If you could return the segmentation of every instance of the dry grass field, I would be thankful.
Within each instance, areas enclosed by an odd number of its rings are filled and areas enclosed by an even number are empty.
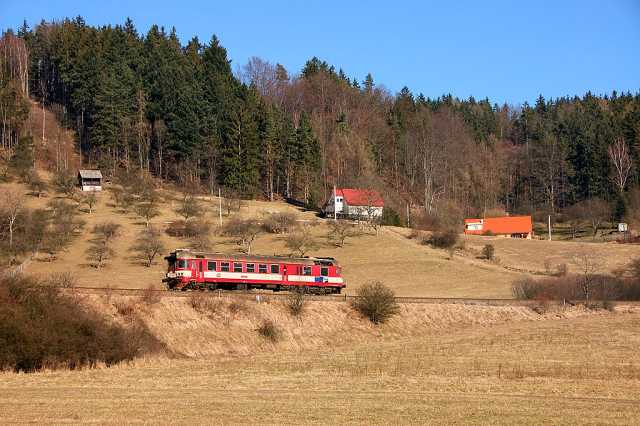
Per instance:
[[[318,247],[308,254],[335,257],[341,263],[348,286],[347,293],[352,293],[362,284],[371,280],[381,280],[401,296],[468,297],[511,298],[511,282],[524,272],[541,272],[565,263],[571,270],[577,254],[587,251],[596,255],[604,271],[612,271],[640,254],[640,247],[633,245],[620,245],[613,243],[583,243],[516,240],[492,237],[464,237],[466,250],[459,250],[452,261],[445,251],[433,249],[407,238],[408,229],[384,227],[377,236],[371,230],[360,236],[348,239],[344,247],[337,247],[326,239],[328,228],[325,220],[316,218],[312,212],[304,211],[282,202],[245,201],[239,215],[247,217],[262,217],[273,212],[295,212],[302,223],[315,223],[309,229],[316,237]],[[26,269],[30,273],[44,275],[51,272],[73,271],[80,286],[135,288],[162,287],[161,280],[165,271],[165,263],[160,257],[150,269],[131,259],[130,249],[144,225],[143,221],[133,213],[124,214],[114,209],[109,191],[103,191],[93,214],[84,212],[79,215],[86,223],[83,233],[53,261],[34,260]],[[85,254],[91,238],[90,231],[94,225],[110,220],[121,225],[120,236],[112,243],[117,255],[104,268],[96,269],[89,265]],[[273,254],[288,255],[283,235],[263,234],[256,239],[252,251],[257,254]],[[163,229],[179,217],[174,211],[178,205],[179,193],[165,189],[160,215],[151,222]],[[230,238],[214,235],[212,240],[214,251],[234,252],[240,249]],[[218,197],[202,197],[208,220],[218,224]],[[486,242],[495,245],[498,264],[478,259],[481,248]],[[163,235],[168,250],[190,245],[187,241]],[[54,195],[44,198],[28,197],[29,206],[42,208]]]
[[[166,346],[166,353],[153,355],[129,364],[77,371],[47,371],[31,374],[0,373],[0,423],[38,423],[331,424],[633,424],[640,413],[640,334],[640,308],[618,306],[614,312],[557,307],[541,314],[527,307],[442,304],[402,305],[398,316],[377,327],[355,313],[346,303],[309,302],[301,318],[292,317],[283,301],[265,296],[261,300],[206,296],[206,303],[197,306],[191,297],[166,297],[155,300],[106,294],[77,296],[113,320],[124,324],[139,320]],[[272,212],[294,211],[318,241],[318,248],[308,254],[332,256],[340,260],[350,293],[369,280],[381,280],[401,296],[511,298],[511,282],[523,274],[548,273],[563,264],[573,270],[575,258],[585,252],[597,260],[600,271],[611,272],[640,255],[640,247],[603,243],[515,240],[492,237],[463,237],[464,245],[451,259],[445,250],[435,250],[409,238],[409,230],[389,227],[349,239],[343,248],[327,242],[327,222],[283,202],[247,201],[239,215],[261,217]],[[132,260],[129,251],[145,224],[139,217],[114,210],[109,191],[104,191],[93,213],[79,213],[86,225],[80,236],[51,262],[42,255],[26,264],[25,272],[43,276],[52,272],[72,271],[81,286],[159,288],[166,268],[161,258],[149,269]],[[102,270],[89,266],[85,255],[93,226],[109,220],[122,226],[113,244],[116,254]],[[160,215],[151,222],[163,229],[177,219],[178,193],[164,189]],[[282,235],[261,234],[251,250],[259,254],[289,254]],[[238,251],[235,242],[216,233],[212,239],[215,251]],[[202,198],[208,220],[217,224],[217,198]],[[278,337],[273,341],[257,333],[266,320],[276,325]],[[496,263],[480,259],[480,250],[487,243],[495,245]],[[163,235],[167,249],[189,246],[187,241]],[[56,194],[43,198],[27,197],[29,207],[44,207]]]
[[[222,354],[194,359],[152,358],[113,368],[0,375],[0,422],[5,423],[127,423],[236,424],[241,423],[284,424],[633,424],[640,413],[640,357],[638,353],[640,316],[639,312],[559,313],[540,316],[522,308],[476,308],[475,312],[463,314],[456,306],[441,305],[405,309],[397,321],[377,329],[362,322],[353,339],[344,335],[342,344],[334,345],[327,340],[313,351],[291,348],[289,336],[281,343],[264,343],[265,350],[242,354]],[[319,317],[312,310],[303,321],[311,326]],[[400,332],[404,319],[407,327],[419,329]],[[194,325],[188,318],[183,330]],[[342,333],[351,332],[348,323]]]

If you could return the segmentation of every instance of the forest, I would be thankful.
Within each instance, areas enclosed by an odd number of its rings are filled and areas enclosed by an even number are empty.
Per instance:
[[[405,88],[393,94],[367,74],[361,81],[314,56],[298,72],[256,57],[234,68],[217,36],[204,43],[196,37],[184,43],[175,32],[155,25],[142,35],[129,18],[122,25],[93,27],[80,17],[6,30],[0,40],[0,75],[1,159],[4,165],[24,161],[24,152],[42,152],[33,159],[58,174],[70,165],[35,148],[45,140],[29,130],[30,101],[55,113],[60,121],[76,134],[75,153],[83,167],[99,167],[107,177],[136,170],[166,181],[212,193],[222,188],[248,198],[288,197],[319,208],[335,186],[376,188],[385,194],[386,202],[405,222],[408,211],[445,221],[457,221],[464,215],[517,214],[577,214],[598,206],[613,219],[636,222],[640,204],[640,94],[626,92],[537,99],[534,105],[496,105],[486,99],[460,99],[448,93],[433,99]]]

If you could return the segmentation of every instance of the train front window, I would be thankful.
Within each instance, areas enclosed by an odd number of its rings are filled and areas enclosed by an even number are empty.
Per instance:
[[[234,264],[234,272],[243,272],[242,263],[237,262],[235,263]]]
[[[177,269],[187,269],[187,267],[188,261],[183,259],[179,259],[181,260],[178,260],[176,264],[177,264]]]
[[[321,274],[322,276],[326,276],[329,275],[328,268],[329,267],[321,267]]]

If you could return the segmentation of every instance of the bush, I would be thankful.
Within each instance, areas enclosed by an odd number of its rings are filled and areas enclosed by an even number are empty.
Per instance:
[[[220,304],[219,300],[212,296],[207,294],[199,293],[193,293],[189,298],[189,305],[197,312],[209,316],[216,313],[219,309]]]
[[[454,247],[458,241],[458,233],[454,230],[448,230],[446,231],[435,231],[432,235],[428,240],[428,244],[436,248],[447,249]]]
[[[301,288],[296,291],[294,291],[286,298],[285,304],[292,316],[296,317],[300,316],[303,312],[305,308],[306,304],[306,298],[305,289]]]
[[[265,338],[273,342],[279,340],[281,333],[279,329],[276,325],[272,320],[265,319],[257,329],[258,333]]]
[[[262,225],[264,230],[269,233],[280,234],[288,233],[297,227],[297,221],[295,213],[272,213],[265,218]]]
[[[390,207],[384,207],[383,212],[381,219],[381,224],[388,226],[396,226],[398,227],[403,226],[401,219],[398,213]]]
[[[81,304],[79,300],[51,286],[42,286],[41,283],[31,278],[16,276],[12,277],[6,276],[0,279],[0,362],[0,370],[31,372],[46,368],[72,368],[92,367],[99,363],[104,363],[108,366],[132,359],[138,355],[158,349],[160,345],[140,323],[126,328],[108,321],[89,307]]]
[[[143,290],[141,298],[141,302],[147,305],[152,305],[160,302],[161,298],[160,292],[150,285]]]
[[[586,298],[583,285],[585,279],[582,275],[570,274],[569,275],[536,279],[532,278],[525,278],[515,281],[512,286],[513,296],[518,299],[541,300],[582,300]],[[605,274],[594,274],[591,278],[590,299],[603,301],[618,300],[640,300],[640,283]]]
[[[357,297],[353,300],[352,305],[354,309],[366,317],[375,324],[383,323],[399,312],[399,306],[396,301],[394,292],[379,281],[374,281],[365,284],[357,290]]]
[[[482,250],[482,257],[488,260],[493,260],[494,258],[495,250],[493,245],[491,244],[485,244]]]

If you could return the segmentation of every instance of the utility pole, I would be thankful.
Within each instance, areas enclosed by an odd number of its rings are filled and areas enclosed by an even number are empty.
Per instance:
[[[337,196],[336,185],[334,185],[333,189],[333,193],[334,211],[334,221],[337,221],[337,203],[336,198]]]
[[[222,203],[221,190],[219,187],[218,191],[219,201],[219,222],[220,228],[222,225]]]

